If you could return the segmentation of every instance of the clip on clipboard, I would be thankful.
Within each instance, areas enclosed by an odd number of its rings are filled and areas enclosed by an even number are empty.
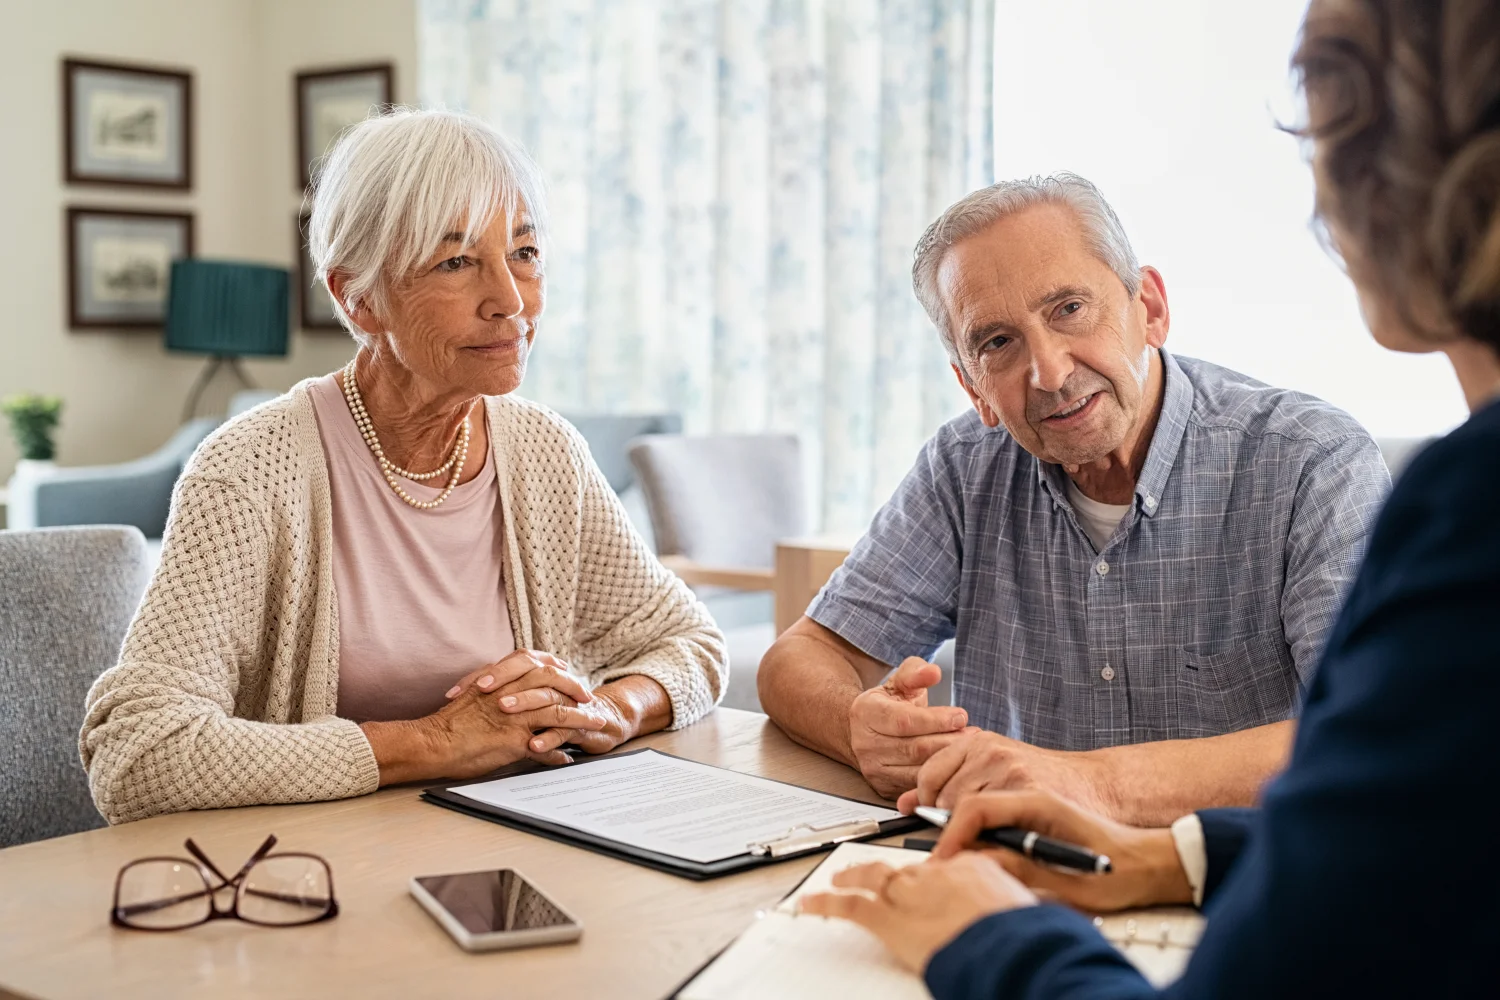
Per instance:
[[[889,808],[644,749],[516,775],[425,790],[423,799],[464,813],[687,878],[707,879],[827,850],[843,842],[899,834],[927,824]]]

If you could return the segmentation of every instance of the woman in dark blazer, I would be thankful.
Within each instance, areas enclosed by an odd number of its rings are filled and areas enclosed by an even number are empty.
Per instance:
[[[1097,910],[1207,896],[1208,926],[1185,975],[1165,992],[1174,997],[1495,996],[1500,922],[1500,852],[1489,817],[1500,789],[1500,380],[1500,3],[1495,0],[1312,0],[1294,63],[1303,83],[1320,218],[1347,266],[1373,337],[1388,349],[1446,353],[1473,415],[1412,462],[1391,495],[1307,697],[1292,760],[1256,810],[1199,813],[1196,848],[1165,832],[1128,829],[1040,793],[980,795],[961,803],[931,863],[896,872],[878,865],[849,871],[840,882],[863,892],[815,896],[804,910],[856,920],[878,934],[901,960],[923,974],[936,999],[1154,996],[1157,992],[1074,910],[1039,902],[1032,889]],[[1014,855],[969,850],[979,828],[1013,823],[1086,843],[1116,859],[1113,875],[1069,876],[1037,867]]]

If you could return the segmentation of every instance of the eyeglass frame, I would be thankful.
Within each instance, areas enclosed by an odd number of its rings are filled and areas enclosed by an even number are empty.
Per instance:
[[[190,837],[183,846],[193,855],[193,859],[171,856],[152,856],[136,859],[122,866],[117,875],[110,917],[111,924],[131,930],[171,932],[197,927],[217,919],[237,919],[256,926],[275,927],[295,927],[306,926],[337,917],[339,910],[335,894],[331,866],[324,857],[307,852],[288,852],[270,853],[278,839],[272,833],[230,879],[226,877]],[[310,859],[321,865],[327,875],[328,897],[326,911],[309,919],[292,923],[272,923],[243,916],[240,912],[240,900],[246,890],[245,877],[255,865],[270,858],[297,857]],[[167,862],[190,865],[201,877],[210,910],[201,920],[170,927],[149,927],[131,923],[121,916],[120,894],[125,873],[132,867],[151,862]],[[134,913],[184,902],[197,897],[197,893],[185,897],[138,904]],[[230,887],[235,889],[233,899],[228,909],[220,909],[217,898],[219,892]],[[221,881],[218,886],[211,885],[210,873]]]

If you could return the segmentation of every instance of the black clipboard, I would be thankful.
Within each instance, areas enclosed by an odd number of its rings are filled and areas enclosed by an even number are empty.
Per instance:
[[[423,800],[471,816],[685,878],[702,881],[829,851],[838,844],[832,842],[777,856],[745,854],[712,862],[697,862],[638,848],[610,839],[480,802],[454,793],[451,789],[497,780],[493,775],[478,779],[429,787],[420,795]],[[880,822],[878,832],[851,839],[845,842],[866,841],[896,835],[927,826],[925,821],[914,815]],[[648,748],[609,756],[622,757],[648,752]],[[876,805],[844,796],[830,796],[865,805]],[[657,754],[682,760],[690,759],[652,749]],[[551,769],[557,770],[589,762],[578,761]],[[793,787],[803,787],[771,779],[762,779]]]

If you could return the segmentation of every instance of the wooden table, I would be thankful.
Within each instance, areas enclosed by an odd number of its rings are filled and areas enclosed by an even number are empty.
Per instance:
[[[0,990],[36,997],[361,997],[487,996],[563,1000],[661,998],[800,880],[819,860],[808,858],[698,884],[421,803],[418,788],[401,786],[358,799],[306,805],[259,807],[165,816],[0,851]],[[124,863],[149,854],[182,854],[182,841],[190,835],[221,868],[236,868],[269,833],[277,834],[280,849],[322,853],[331,864],[341,914],[334,920],[298,928],[262,928],[225,920],[177,932],[153,933],[113,928],[107,920],[115,874]],[[464,953],[408,894],[412,875],[516,867],[580,918],[586,928],[578,943],[508,952]],[[857,772],[795,745],[759,714],[720,709],[689,729],[636,740],[624,749],[650,746],[705,762],[871,801],[879,801]]]

